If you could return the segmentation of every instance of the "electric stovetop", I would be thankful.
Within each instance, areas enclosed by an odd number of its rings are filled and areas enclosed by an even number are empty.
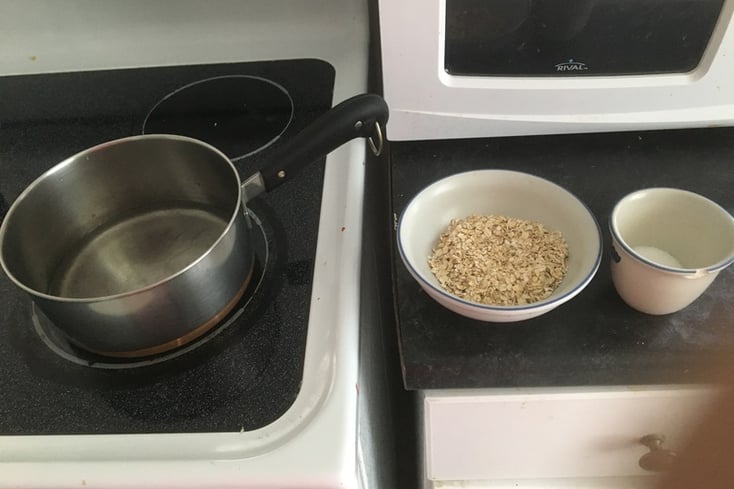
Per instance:
[[[127,363],[88,355],[65,343],[25,294],[0,273],[0,431],[1,435],[207,432],[253,430],[278,419],[297,397],[301,382],[323,179],[323,159],[273,193],[262,195],[247,204],[256,217],[257,276],[243,300],[223,322],[199,342],[168,354]],[[310,59],[247,63],[148,68],[6,77],[0,78],[0,209],[4,213],[19,193],[44,171],[78,151],[105,141],[136,134],[156,132],[180,133],[202,139],[224,150],[245,177],[251,175],[286,140],[331,107],[335,72],[330,64]]]

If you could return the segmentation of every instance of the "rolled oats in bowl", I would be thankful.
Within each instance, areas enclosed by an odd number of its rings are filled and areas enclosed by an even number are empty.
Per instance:
[[[471,215],[465,218],[451,220],[447,230],[441,235],[429,259],[429,265],[441,286],[447,291],[463,299],[481,304],[503,306],[514,306],[534,303],[549,297],[562,281],[567,270],[568,247],[561,232],[547,230],[544,225],[538,222],[499,215]]]

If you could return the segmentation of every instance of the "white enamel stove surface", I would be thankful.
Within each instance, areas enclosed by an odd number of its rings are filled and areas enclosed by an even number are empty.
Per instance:
[[[0,436],[0,487],[27,488],[96,487],[134,488],[149,487],[360,487],[357,409],[359,278],[363,181],[364,141],[356,140],[329,154],[326,165],[302,389],[292,407],[274,423],[252,432],[202,434],[53,436]],[[274,1],[155,1],[126,0],[119,2],[32,0],[0,0],[0,75],[100,69],[313,57],[330,62],[336,69],[334,103],[366,90],[368,26],[366,2],[330,0]]]

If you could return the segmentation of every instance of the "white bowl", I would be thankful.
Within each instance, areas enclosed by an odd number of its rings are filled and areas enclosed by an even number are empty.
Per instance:
[[[423,190],[410,202],[400,217],[397,234],[399,253],[408,270],[430,297],[445,307],[464,316],[484,321],[499,322],[511,322],[524,320],[539,316],[568,301],[579,293],[592,279],[599,267],[602,251],[602,237],[599,225],[590,211],[577,197],[558,185],[540,177],[520,172],[503,170],[477,170],[453,175],[434,183]],[[568,246],[567,273],[552,295],[545,299],[531,304],[514,306],[495,306],[471,302],[453,295],[442,288],[430,268],[428,261],[441,233],[445,231],[451,220],[464,218],[472,214],[485,215],[500,215],[539,222],[551,231],[561,231]]]

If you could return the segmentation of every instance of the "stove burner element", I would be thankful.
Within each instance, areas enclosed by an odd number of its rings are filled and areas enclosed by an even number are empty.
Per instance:
[[[184,135],[204,141],[221,150],[233,161],[247,157],[270,146],[286,131],[293,117],[294,109],[292,98],[286,89],[271,80],[254,76],[232,75],[201,80],[182,87],[167,95],[155,105],[147,115],[143,124],[143,134],[159,133]]]
[[[254,265],[250,282],[243,292],[242,297],[232,308],[231,312],[221,319],[219,325],[213,326],[211,330],[175,349],[153,354],[142,358],[108,357],[84,350],[73,344],[33,303],[32,310],[32,319],[35,331],[41,339],[54,353],[76,364],[103,369],[127,369],[152,365],[178,357],[203,345],[235,323],[243,313],[262,284],[269,262],[269,256],[267,238],[261,221],[252,211],[248,209],[253,227],[253,244],[255,255]]]

